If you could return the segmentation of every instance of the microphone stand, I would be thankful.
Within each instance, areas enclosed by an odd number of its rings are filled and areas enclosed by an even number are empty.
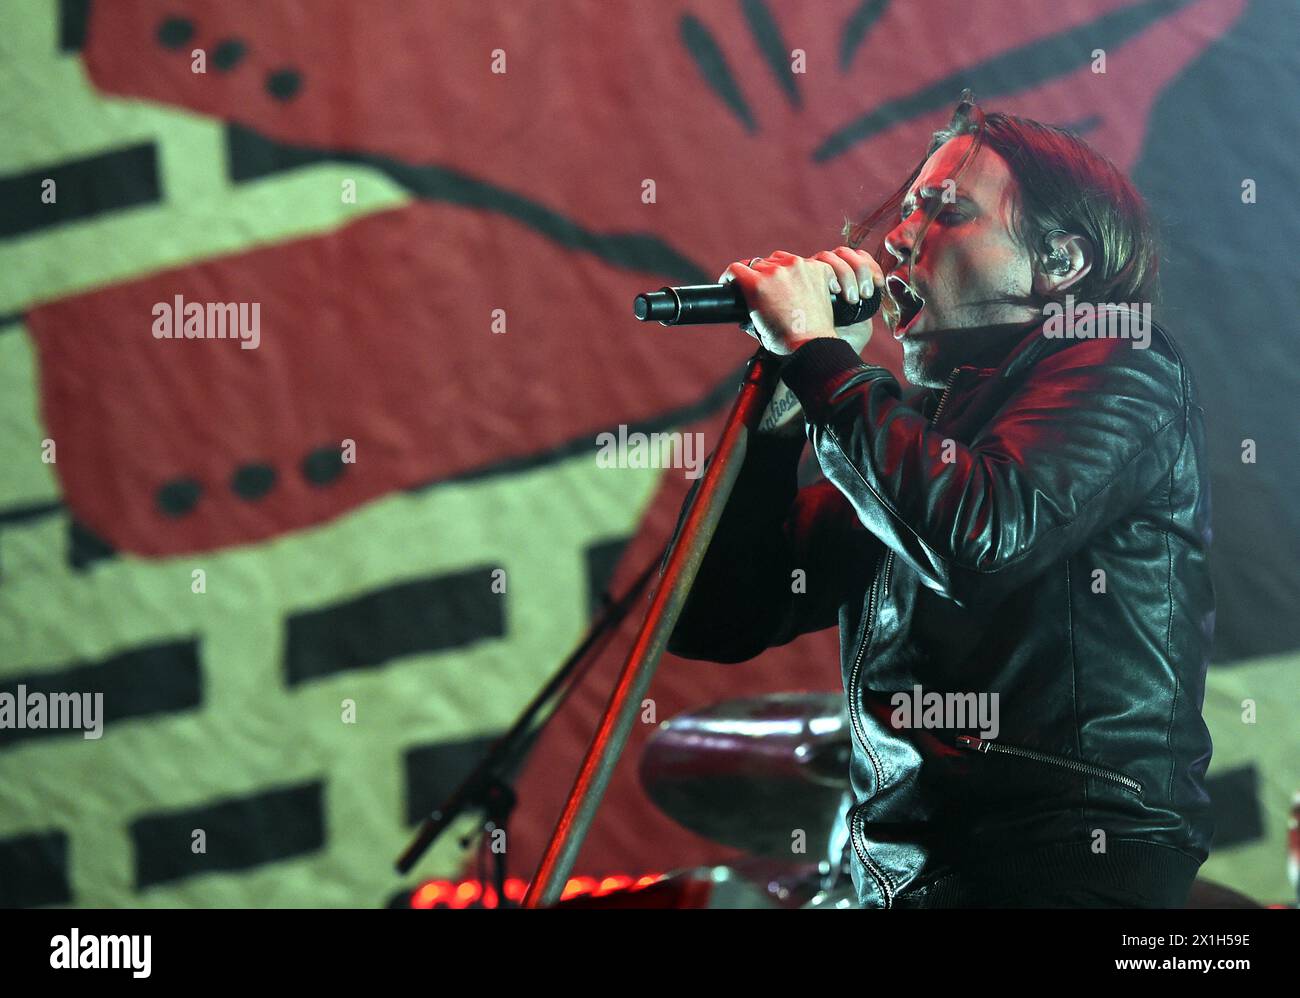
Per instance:
[[[743,463],[750,432],[754,431],[775,390],[780,360],[762,348],[749,360],[740,389],[698,490],[671,543],[658,588],[612,694],[544,856],[523,900],[523,907],[533,908],[557,904],[640,709],[643,699],[677,621]]]
[[[504,829],[517,800],[509,780],[545,726],[575,688],[584,670],[595,661],[600,647],[616,634],[618,626],[649,583],[656,566],[664,556],[661,550],[620,598],[614,602],[604,593],[605,606],[585,637],[525,708],[506,734],[497,740],[486,755],[449,798],[424,819],[411,842],[395,863],[397,872],[406,874],[439,836],[465,811],[481,811],[484,815],[484,828],[489,834],[496,829]],[[504,906],[505,863],[503,853],[494,851],[498,906]],[[555,702],[550,713],[537,724],[533,721],[553,698]]]

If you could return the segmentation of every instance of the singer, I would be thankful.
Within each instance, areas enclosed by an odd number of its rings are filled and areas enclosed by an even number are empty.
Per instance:
[[[1181,907],[1209,848],[1213,828],[1204,781],[1212,744],[1200,712],[1215,617],[1209,569],[1210,505],[1202,418],[1190,372],[1170,335],[1155,321],[1145,341],[1075,324],[1073,337],[1043,335],[1044,322],[1070,302],[1098,317],[1150,305],[1157,294],[1157,259],[1147,207],[1130,182],[1078,136],[1032,120],[981,111],[968,92],[897,195],[844,234],[847,245],[806,259],[783,252],[730,265],[722,278],[741,287],[756,339],[782,360],[782,383],[756,435],[669,647],[685,657],[734,663],[838,622],[852,746],[847,861],[863,907]],[[882,319],[902,344],[907,392],[887,370],[861,362],[871,322],[835,331],[827,290],[847,298],[883,294]],[[981,737],[976,726],[899,718],[896,696],[971,694],[996,710],[996,738]],[[805,443],[810,443],[825,480],[798,489],[795,472]],[[874,256],[858,248],[890,214],[896,219]]]

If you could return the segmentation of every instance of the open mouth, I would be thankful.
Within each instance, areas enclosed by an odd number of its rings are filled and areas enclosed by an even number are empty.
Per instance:
[[[924,308],[925,300],[901,276],[890,274],[886,281],[886,289],[897,308],[899,316],[895,329],[895,336],[900,335]]]

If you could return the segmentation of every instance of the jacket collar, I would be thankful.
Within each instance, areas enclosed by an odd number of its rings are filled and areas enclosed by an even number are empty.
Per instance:
[[[1042,359],[1078,341],[1070,338],[1045,336],[1041,331],[1046,320],[1037,318],[1021,325],[1023,333],[992,367],[986,367],[975,364],[961,365],[950,372],[947,389],[930,389],[935,412],[944,393],[963,397],[955,403],[951,398],[945,405],[945,412],[950,413],[961,408],[965,398],[973,393],[978,385],[992,378],[1007,382],[1020,377]],[[1153,320],[1151,324],[1153,334],[1164,342],[1183,364],[1181,353],[1165,329]],[[981,357],[986,363],[993,358]]]
[[[1011,339],[1011,346],[998,358],[991,358],[996,362],[991,366],[981,366],[977,364],[964,364],[956,368],[957,375],[953,382],[954,388],[958,381],[979,380],[994,376],[1009,380],[1021,374],[1044,356],[1071,341],[1046,337],[1041,332],[1044,320],[1036,317],[1027,323],[1008,324],[1007,330],[1020,330],[1019,337]],[[980,358],[987,362],[990,358]]]
[[[1073,341],[1047,337],[1041,332],[1046,319],[1037,317],[1026,325],[1025,335],[1007,357],[999,368],[1000,378],[1008,380],[1016,377],[1045,357]]]
[[[1029,368],[1048,352],[1054,349],[1060,342],[1041,335],[1043,320],[1035,319],[1027,323],[1007,324],[1007,334],[1011,344],[1009,348],[1004,346],[1000,356],[996,353],[977,358],[986,362],[995,362],[996,366],[985,367],[978,364],[964,364],[953,369],[949,374],[945,388],[930,390],[929,396],[931,401],[926,408],[932,420],[938,415],[942,405],[949,416],[961,409],[966,398],[972,394],[978,385],[990,379],[1009,380]],[[945,395],[949,396],[948,401],[941,401]]]
[[[1074,339],[1062,337],[1051,337],[1043,334],[1042,329],[1047,319],[1037,317],[1021,325],[1024,333],[995,367],[981,367],[977,365],[963,365],[957,369],[969,377],[972,370],[981,378],[996,375],[1005,380],[1010,380],[1020,376],[1040,360],[1078,341]],[[1178,352],[1168,333],[1159,323],[1151,321],[1152,333],[1166,342],[1174,352]]]

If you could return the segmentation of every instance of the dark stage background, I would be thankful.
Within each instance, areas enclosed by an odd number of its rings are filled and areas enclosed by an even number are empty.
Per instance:
[[[15,905],[378,905],[403,884],[389,869],[416,819],[454,785],[581,635],[604,588],[619,592],[662,544],[689,483],[679,471],[598,468],[595,435],[618,427],[714,433],[751,342],[736,331],[677,333],[633,323],[629,302],[641,289],[713,279],[729,261],[784,248],[804,255],[839,244],[839,227],[893,188],[968,85],[983,104],[1075,128],[1131,174],[1159,214],[1166,242],[1164,320],[1199,378],[1212,455],[1218,631],[1205,711],[1216,743],[1210,774],[1220,830],[1205,874],[1266,900],[1287,895],[1283,846],[1289,795],[1300,786],[1300,510],[1296,136],[1300,134],[1300,23],[1293,0],[1100,0],[1096,2],[671,0],[656,3],[418,0],[33,0],[4,5],[0,36],[0,687],[103,690],[108,720],[103,739],[0,730],[0,903]],[[653,726],[639,726],[576,871],[596,875],[661,871],[734,855],[661,817],[638,786],[635,761]],[[512,875],[531,873],[627,642],[619,640],[545,736],[524,771],[508,851]],[[728,696],[837,686],[836,634],[824,631],[738,668],[665,660],[652,691],[657,719]],[[154,339],[151,308],[183,299],[260,303],[260,345]],[[458,876],[465,858],[449,835],[418,869],[421,876]],[[893,339],[878,334],[866,356],[897,369]]]

